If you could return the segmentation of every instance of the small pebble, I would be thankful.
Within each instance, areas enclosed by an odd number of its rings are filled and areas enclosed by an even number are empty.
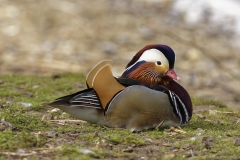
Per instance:
[[[206,137],[202,137],[202,143],[205,142],[213,142],[214,140],[214,138],[210,136],[204,136]]]
[[[53,116],[50,114],[44,114],[41,119],[44,120],[53,120]]]
[[[212,115],[216,115],[217,113],[217,111],[215,110],[209,110],[209,114]]]
[[[240,138],[237,138],[235,141],[234,145],[236,146],[240,146]]]
[[[40,85],[35,85],[32,87],[32,89],[36,89],[40,87]]]
[[[214,144],[214,142],[213,144],[214,138],[210,136],[205,136],[207,137],[202,137],[202,144],[203,142],[206,149],[211,149]]]
[[[191,145],[189,144],[184,144],[180,147],[184,150],[185,150],[191,147]]]
[[[25,150],[21,148],[18,148],[17,151],[19,153],[25,153]]]
[[[93,138],[98,137],[99,137],[99,133],[98,135],[99,131],[95,131],[97,132],[94,132]]]
[[[195,141],[196,139],[196,137],[191,137],[190,139],[191,141]]]
[[[56,108],[55,108],[50,111],[48,112],[52,112],[51,113],[60,111],[60,109]]]
[[[28,107],[26,108],[31,107],[33,106],[32,103],[20,102],[20,105],[24,107]]]
[[[193,151],[194,150],[190,149],[190,152],[186,154],[186,157],[191,158],[189,157],[194,157]]]
[[[1,118],[1,124],[7,128],[13,128],[12,124],[9,122],[5,121],[4,117],[2,120]]]
[[[165,154],[167,155],[163,155],[162,158],[165,159],[173,159],[175,156],[175,154]]]
[[[0,125],[0,132],[5,130],[6,128],[1,122]]]
[[[81,148],[83,149],[79,149],[79,152],[83,154],[90,154],[95,155],[96,153],[88,149]]]
[[[198,118],[202,119],[207,118],[201,114],[196,114]]]
[[[51,138],[58,137],[58,133],[54,131],[50,131],[48,132],[47,133],[47,137]]]
[[[200,132],[204,132],[205,131],[201,128],[198,128],[194,131]]]
[[[145,140],[144,138],[145,142],[148,142],[153,143],[153,140],[149,138],[145,138]]]
[[[67,115],[67,113],[65,112],[63,112],[62,115],[63,116]]]
[[[201,136],[202,133],[200,132],[195,135],[197,136]]]

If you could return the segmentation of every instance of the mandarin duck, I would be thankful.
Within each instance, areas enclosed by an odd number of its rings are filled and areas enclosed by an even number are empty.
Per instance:
[[[97,64],[89,73],[86,79],[87,89],[57,99],[48,105],[58,108],[68,113],[77,118],[91,123],[98,124],[110,127],[123,128],[129,129],[130,131],[134,132],[157,127],[160,123],[163,126],[179,126],[187,124],[191,118],[192,114],[192,105],[190,97],[186,90],[172,79],[179,79],[173,69],[175,60],[175,55],[170,47],[162,45],[149,45],[138,52],[128,64],[122,76],[117,78],[113,76],[111,71],[112,63],[110,60],[105,60]],[[141,76],[135,76],[139,74]]]

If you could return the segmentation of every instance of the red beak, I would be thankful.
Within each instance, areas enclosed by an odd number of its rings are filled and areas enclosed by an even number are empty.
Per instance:
[[[164,74],[171,78],[175,80],[179,80],[180,79],[177,75],[175,71],[172,69],[170,69]]]

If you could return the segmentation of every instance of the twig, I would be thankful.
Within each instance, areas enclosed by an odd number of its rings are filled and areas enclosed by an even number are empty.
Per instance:
[[[46,121],[55,122],[71,122],[80,123],[78,122],[84,123],[88,123],[86,121],[80,120],[48,120]]]
[[[17,156],[29,156],[37,154],[36,152],[27,153],[23,153],[9,152],[0,152],[0,155],[4,155]]]
[[[31,150],[36,151],[47,151],[45,150],[49,151],[52,151],[57,149],[55,148],[36,148]]]
[[[156,130],[162,126],[164,122],[163,120],[162,123],[161,121],[155,129],[156,129]]]
[[[181,127],[178,126],[176,129],[175,127],[170,127],[170,130],[174,131],[174,132],[176,132],[176,133],[185,134],[187,132],[181,129]],[[177,129],[178,128],[178,129]]]
[[[221,111],[214,110],[210,110],[208,111],[216,113],[229,114],[237,114],[235,112],[231,112]]]
[[[195,157],[194,156],[192,148],[190,151],[191,157]]]
[[[236,126],[240,121],[240,120],[239,118],[235,124]]]

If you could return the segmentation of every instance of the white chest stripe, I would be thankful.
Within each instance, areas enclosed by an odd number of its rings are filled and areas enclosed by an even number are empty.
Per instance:
[[[182,124],[182,116],[179,110],[175,97],[171,91],[169,91],[169,94],[173,103],[173,105],[178,117],[179,117],[180,121],[180,124]]]
[[[189,118],[189,114],[184,103],[182,101],[174,92],[170,91],[168,91],[172,102],[174,111],[175,111],[177,116],[178,116],[180,120],[180,122],[181,126],[182,124],[186,124],[189,120],[190,116]],[[181,111],[182,109],[182,113]]]

